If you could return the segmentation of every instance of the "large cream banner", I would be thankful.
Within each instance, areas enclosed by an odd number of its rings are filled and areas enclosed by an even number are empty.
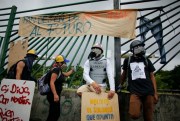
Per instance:
[[[28,36],[36,37],[34,36],[43,37],[60,37],[75,36],[90,35],[88,34],[104,35],[117,37],[128,38],[135,38],[135,31],[137,14],[137,10],[125,9],[127,10],[108,10],[104,11],[86,12],[80,12],[64,14],[54,15],[42,15],[30,16],[22,17],[20,18],[19,29],[19,35],[25,37],[30,37]]]

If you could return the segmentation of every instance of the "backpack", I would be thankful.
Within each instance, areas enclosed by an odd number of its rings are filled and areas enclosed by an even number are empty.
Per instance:
[[[8,71],[6,77],[6,78],[11,79],[16,79],[16,69],[17,65],[20,61],[24,61],[26,64],[25,60],[19,60],[19,61],[12,65]]]
[[[38,89],[41,95],[47,95],[47,94],[50,90],[49,84],[47,83],[45,84],[46,75],[50,72],[50,70],[47,72],[37,81],[38,85]]]
[[[51,71],[52,70],[49,70],[37,81],[38,85],[38,90],[41,95],[47,95],[48,93],[49,91],[50,93],[50,87],[48,83],[46,82],[44,81],[46,81],[46,77]],[[59,77],[61,73],[62,72],[60,72],[57,78],[59,78]],[[53,67],[52,71],[53,69],[54,69]]]

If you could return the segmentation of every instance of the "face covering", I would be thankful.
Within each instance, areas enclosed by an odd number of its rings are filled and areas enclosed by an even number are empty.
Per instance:
[[[144,47],[142,46],[136,46],[138,47],[134,47],[133,52],[134,54],[139,56],[140,55],[144,55],[145,53],[146,52]]]
[[[35,59],[35,57],[31,56],[27,56],[26,55],[25,60],[27,60],[27,65],[30,72],[32,69],[33,63]]]
[[[102,51],[100,49],[96,48],[92,48],[91,51],[90,55],[89,53],[89,58],[91,58],[91,59],[100,57],[102,55]]]

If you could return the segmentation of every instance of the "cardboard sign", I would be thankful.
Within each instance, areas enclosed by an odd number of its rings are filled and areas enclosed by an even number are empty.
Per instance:
[[[107,97],[108,93],[105,93],[97,94],[93,92],[85,92],[82,94],[82,98],[81,115],[81,121],[120,121],[120,118],[119,107],[117,94],[114,95],[113,99],[109,100]]]
[[[30,114],[32,102],[33,97],[34,93],[35,86],[35,82],[31,81],[20,80],[10,79],[3,79],[1,83],[0,90],[0,121],[29,121]]]
[[[28,48],[28,39],[24,39],[26,40],[19,40],[15,42],[11,42],[10,45],[9,53],[8,60],[8,71],[10,67],[18,61],[22,59],[24,59],[25,55],[26,56]]]
[[[19,30],[18,32],[19,36],[30,37],[28,36],[49,37],[59,37],[76,36],[80,36],[92,34],[99,35],[104,35],[118,37],[126,38],[130,38],[131,39],[136,37],[135,34],[136,23],[137,15],[137,10],[133,9],[132,10],[128,9],[124,10],[108,10],[104,11],[84,12],[80,12],[63,14],[55,15],[43,15],[31,16],[21,17],[20,19],[19,26]]]

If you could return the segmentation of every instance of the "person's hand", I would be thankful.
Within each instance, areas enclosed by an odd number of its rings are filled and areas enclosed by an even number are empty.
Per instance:
[[[56,93],[56,95],[54,95],[54,102],[58,102],[59,101],[59,97]]]
[[[158,94],[156,92],[154,95],[154,103],[157,104],[158,100]]]
[[[71,68],[72,72],[75,72],[75,70],[73,66]]]
[[[114,97],[115,91],[109,91],[108,94],[108,99],[112,99]]]
[[[64,64],[60,67],[63,69],[67,67],[66,63],[62,63]]]
[[[95,82],[92,82],[91,85],[93,87],[97,94],[100,94],[101,93],[101,89],[99,85]]]

